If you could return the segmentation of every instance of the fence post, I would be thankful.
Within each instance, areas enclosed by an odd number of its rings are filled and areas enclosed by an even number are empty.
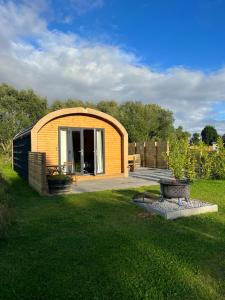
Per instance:
[[[136,154],[140,154],[141,160],[141,166],[144,166],[144,158],[145,146],[144,142],[138,142],[140,143],[136,143]]]
[[[155,141],[155,168],[158,168],[158,143],[159,142]]]

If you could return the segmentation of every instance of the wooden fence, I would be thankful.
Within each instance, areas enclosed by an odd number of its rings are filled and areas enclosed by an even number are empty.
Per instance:
[[[128,162],[130,170],[133,171],[136,169],[140,168],[141,164],[141,161],[140,154],[135,154],[131,155],[128,155]]]
[[[169,152],[169,143],[166,141],[161,141],[157,142],[153,141],[147,141],[149,142],[129,143],[128,149],[129,155],[138,154],[140,154],[141,160],[141,167],[158,168],[167,168],[167,163],[164,157],[164,154]]]
[[[46,173],[46,155],[45,153],[37,152],[29,152],[28,161],[28,179],[30,186],[34,188],[39,194],[43,195],[48,193],[48,189]]]

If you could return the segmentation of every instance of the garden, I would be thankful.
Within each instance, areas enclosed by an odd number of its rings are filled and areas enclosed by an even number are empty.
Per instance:
[[[225,299],[225,177],[225,152],[222,139],[218,138],[216,151],[212,151],[195,136],[196,146],[189,146],[186,132],[180,128],[174,129],[172,113],[164,110],[156,105],[129,102],[120,105],[115,102],[100,101],[97,105],[97,109],[110,114],[118,119],[126,127],[131,141],[151,139],[165,139],[172,135],[169,155],[165,153],[168,165],[177,180],[189,179],[191,197],[217,205],[220,212],[167,221],[159,216],[148,213],[133,204],[131,200],[137,193],[146,192],[159,198],[159,186],[151,186],[134,189],[113,190],[100,192],[47,196],[40,196],[12,170],[8,159],[11,154],[11,145],[12,137],[23,128],[34,123],[49,111],[64,107],[90,106],[90,103],[69,100],[64,103],[56,100],[51,107],[47,107],[47,102],[30,91],[18,91],[6,85],[0,85],[0,96],[1,115],[0,122],[0,152],[5,154],[0,159],[0,268],[1,272],[0,289],[0,300],[8,300],[21,299],[25,300],[100,299]]]
[[[195,179],[191,187],[191,196],[219,205],[219,213],[167,221],[158,216],[145,213],[130,202],[135,193],[147,190],[151,193],[158,195],[160,189],[156,186],[125,190],[118,190],[72,195],[45,197],[40,196],[12,171],[9,165],[1,162],[0,168],[2,173],[1,184],[1,203],[7,212],[5,216],[7,221],[0,242],[0,267],[1,271],[0,292],[0,299],[8,300],[21,299],[136,299],[224,299],[225,281],[225,181],[216,179],[200,180]]]

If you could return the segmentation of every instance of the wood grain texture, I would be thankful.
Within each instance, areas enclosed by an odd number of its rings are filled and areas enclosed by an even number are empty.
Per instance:
[[[46,173],[46,154],[44,153],[33,152],[29,152],[28,161],[28,177],[29,185],[35,189],[39,194],[44,195],[48,193],[48,189]]]
[[[169,149],[169,143],[166,141],[160,140],[162,141],[155,142],[157,141],[151,141],[135,143],[130,143],[129,146],[129,153],[130,155],[135,154],[140,154],[141,160],[141,166],[145,167],[154,168],[160,168],[165,169],[168,167],[167,163],[165,159],[165,153],[168,153]]]
[[[58,131],[59,127],[66,126],[64,127],[91,128],[104,128],[105,132],[105,176],[124,173],[123,160],[123,148],[122,136],[120,132],[111,124],[101,119],[94,116],[82,115],[68,115],[56,118],[47,123],[41,128],[37,134],[37,152],[46,152],[46,161],[47,165],[59,164],[59,150]]]

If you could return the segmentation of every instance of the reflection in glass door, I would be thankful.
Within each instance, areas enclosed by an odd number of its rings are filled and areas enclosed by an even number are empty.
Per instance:
[[[66,166],[65,171],[68,173],[77,173],[83,175],[93,175],[100,174],[104,173],[104,133],[103,129],[85,128],[60,128],[59,134],[60,164]]]
[[[59,149],[60,159],[60,165],[62,166],[66,165],[66,163],[68,160],[68,133],[66,128],[64,129],[60,129],[59,136],[60,145]],[[65,173],[69,171],[67,169],[63,169],[63,170]]]
[[[96,129],[95,136],[95,151],[96,157],[95,162],[96,160],[95,168],[95,172],[96,174],[100,174],[104,172],[104,167],[103,148],[103,130],[101,129]]]
[[[72,154],[73,172],[80,173],[82,173],[83,169],[82,165],[83,149],[81,142],[82,139],[81,130],[72,130],[72,148],[71,150]]]
[[[83,173],[86,174],[94,174],[95,167],[94,158],[94,152],[95,154],[94,147],[94,129],[83,129],[83,148],[84,160]]]

